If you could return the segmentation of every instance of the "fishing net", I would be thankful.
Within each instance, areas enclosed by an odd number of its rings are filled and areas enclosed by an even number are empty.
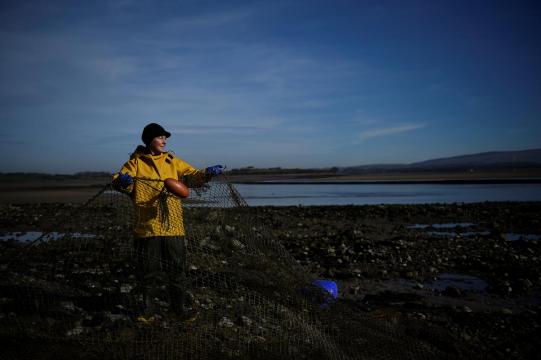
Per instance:
[[[278,241],[271,238],[257,210],[249,207],[230,182],[222,174],[203,184],[191,185],[190,197],[182,200],[166,190],[161,181],[135,179],[136,191],[145,192],[146,204],[168,236],[168,242],[158,241],[155,250],[144,246],[133,236],[133,229],[145,225],[147,214],[134,204],[130,196],[107,185],[95,196],[75,210],[58,211],[50,215],[54,229],[27,246],[13,242],[2,244],[0,336],[3,342],[2,358],[167,359],[257,358],[334,359],[402,359],[445,358],[447,354],[438,345],[437,333],[424,330],[421,342],[417,332],[381,318],[374,318],[344,300],[334,301],[326,292],[313,285],[314,277],[305,271]],[[180,302],[185,312],[175,311],[172,304]]]

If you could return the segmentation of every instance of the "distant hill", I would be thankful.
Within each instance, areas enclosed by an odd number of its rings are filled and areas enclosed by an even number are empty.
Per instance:
[[[348,167],[340,168],[339,173],[344,174],[354,174],[381,171],[383,172],[406,171],[425,171],[476,170],[506,170],[530,168],[541,168],[541,149],[531,149],[533,150],[489,152],[434,159],[408,164],[393,164],[389,165],[377,164]]]

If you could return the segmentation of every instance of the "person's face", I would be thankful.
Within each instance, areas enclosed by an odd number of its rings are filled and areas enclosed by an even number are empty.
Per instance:
[[[150,149],[153,154],[159,154],[165,152],[165,148],[167,140],[167,138],[164,134],[163,136],[159,136],[154,138],[150,144]]]

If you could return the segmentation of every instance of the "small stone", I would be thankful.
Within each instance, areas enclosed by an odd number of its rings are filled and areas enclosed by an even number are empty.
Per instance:
[[[66,334],[66,336],[76,336],[81,334],[84,332],[84,328],[80,325],[82,324],[77,323],[75,327],[75,328],[72,329],[67,331]]]
[[[134,287],[135,286],[133,286],[129,284],[122,284],[120,287],[120,293],[126,294],[131,292]]]
[[[415,271],[408,271],[407,273],[406,271],[405,277],[409,279],[413,279],[414,278],[419,274]]]
[[[65,302],[61,302],[60,304],[63,309],[70,311],[75,311],[75,304],[73,302],[69,301]]]
[[[224,317],[220,320],[218,325],[222,327],[226,327],[230,328],[234,326],[233,320],[232,322],[229,318],[228,318],[224,316]]]
[[[254,342],[257,343],[262,343],[266,342],[266,338],[265,338],[261,336],[257,336],[254,338]]]
[[[238,249],[244,249],[245,247],[245,245],[243,243],[236,239],[233,239],[232,242],[233,246]]]
[[[243,315],[243,316],[240,317],[241,324],[247,326],[251,326],[253,323],[253,321],[249,318],[248,317]]]
[[[354,286],[349,289],[349,294],[352,295],[357,295],[359,293],[360,287],[358,286]]]

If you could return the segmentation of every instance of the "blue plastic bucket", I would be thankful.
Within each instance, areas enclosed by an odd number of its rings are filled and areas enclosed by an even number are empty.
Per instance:
[[[313,284],[321,288],[330,294],[334,299],[338,299],[338,287],[336,283],[336,282],[329,280],[314,280]]]

